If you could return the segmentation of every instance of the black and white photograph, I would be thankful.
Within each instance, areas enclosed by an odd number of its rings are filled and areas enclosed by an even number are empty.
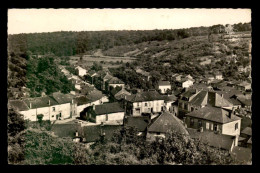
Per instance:
[[[22,8],[9,8],[7,14],[7,159],[9,165],[252,165],[252,115],[252,87],[251,66],[252,34],[251,16],[252,12],[250,8],[131,8]]]

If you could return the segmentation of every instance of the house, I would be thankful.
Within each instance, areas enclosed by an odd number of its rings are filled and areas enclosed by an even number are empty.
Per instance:
[[[109,92],[114,88],[116,88],[118,86],[122,88],[126,87],[125,86],[125,83],[121,80],[116,77],[114,77],[110,79],[105,82],[105,87],[107,92]]]
[[[233,114],[235,113],[234,112],[229,110],[222,107],[219,107],[208,105],[204,107],[186,114],[185,121],[186,124],[188,128],[200,129],[201,128],[206,131],[213,131],[217,133],[234,136],[236,137],[235,146],[239,145],[238,144],[238,138],[240,134],[241,120],[242,119]]]
[[[166,110],[175,115],[177,115],[177,109],[174,107],[178,106],[174,104],[177,100],[178,98],[174,95],[165,95],[161,96],[163,97]]]
[[[194,82],[194,80],[184,78],[185,79],[181,79],[179,82],[177,79],[176,84],[176,85],[183,88],[188,88],[192,86]]]
[[[158,90],[163,94],[164,94],[168,91],[166,90],[171,90],[171,85],[169,81],[159,81],[158,84]]]
[[[128,115],[137,116],[141,116],[143,112],[144,113],[157,113],[161,112],[164,108],[164,98],[156,91],[142,91],[144,92],[139,92],[135,94],[129,95],[126,96],[125,101],[126,108],[126,112]]]
[[[132,94],[125,89],[126,88],[117,87],[115,89],[114,87],[111,91],[111,94],[115,100],[119,101],[125,98],[125,96],[130,95]]]
[[[76,74],[82,77],[86,75],[87,74],[87,70],[79,66],[78,66],[74,69],[76,70]]]
[[[151,117],[147,116],[140,116],[132,117],[134,116],[130,116],[126,117],[126,118],[124,122],[124,126],[127,127],[132,127],[136,128],[139,133],[138,136],[144,136],[145,138],[146,134],[147,128],[149,124],[151,121]]]
[[[92,144],[94,143],[102,137],[103,137],[108,140],[112,138],[114,135],[114,133],[122,129],[123,126],[121,125],[110,125],[103,124],[99,125],[83,126],[82,125],[82,129],[83,133],[78,134],[83,137],[85,139],[85,143]]]
[[[173,74],[172,77],[173,80],[176,81],[181,81],[182,77],[182,75],[180,74]]]
[[[21,100],[10,100],[9,102],[10,106],[17,110],[20,113],[24,115],[24,119],[27,120],[34,121],[38,121],[38,115],[43,115],[42,120],[47,120],[54,121],[59,119],[63,119],[70,118],[77,115],[77,105],[73,99],[73,95],[69,94],[64,94],[57,92],[58,93],[54,93],[50,96],[45,96],[33,98],[28,98]]]
[[[181,134],[188,135],[188,133],[185,127],[181,121],[175,116],[167,111],[165,111],[160,115],[152,120],[147,129],[147,135],[146,137],[147,141],[153,141],[157,139],[155,138],[165,138],[167,134],[167,132],[179,133]]]
[[[105,90],[105,85],[106,81],[107,81],[113,78],[112,74],[111,76],[107,71],[105,75],[102,79],[102,88],[100,89]]]
[[[193,89],[197,89],[199,91],[200,90],[209,91],[213,90],[213,87],[209,85],[207,85],[203,83],[195,83],[189,88]]]
[[[77,116],[80,116],[80,112],[81,112],[87,107],[94,105],[99,105],[104,103],[103,98],[102,100],[103,96],[103,95],[101,91],[94,89],[96,90],[94,90],[90,92],[86,95],[82,95],[75,98],[75,102],[77,102]]]
[[[139,68],[137,68],[136,71],[136,73],[141,74],[144,78],[145,76],[145,80],[149,81],[151,77],[150,73],[143,70]]]
[[[97,124],[104,123],[108,124],[109,123],[114,123],[123,124],[123,121],[125,113],[124,109],[116,102],[112,103],[108,103],[100,105],[94,105],[90,107],[85,108],[80,114],[80,116],[81,118]]]
[[[200,131],[196,129],[191,128],[187,128],[187,130],[189,133],[190,137],[194,139],[198,139],[202,142],[209,145],[209,146],[222,149],[225,150],[229,150],[227,151],[232,152],[233,149],[235,145],[235,137],[230,135],[221,134],[212,132],[213,131]]]
[[[251,91],[251,84],[245,81],[242,82],[237,84],[236,87],[238,90],[245,91]]]
[[[223,80],[223,77],[221,73],[219,72],[215,72],[214,75],[215,79],[219,80]]]

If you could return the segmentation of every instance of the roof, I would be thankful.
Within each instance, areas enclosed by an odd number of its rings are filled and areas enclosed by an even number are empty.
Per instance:
[[[90,102],[93,102],[101,99],[103,96],[102,92],[96,89],[95,89],[86,96],[88,100],[89,98]]]
[[[199,139],[204,143],[206,143],[213,147],[229,150],[230,150],[233,144],[234,140],[234,136],[227,135],[221,134],[217,134],[211,131],[207,131],[199,132],[197,129],[187,128],[187,132],[188,131],[191,138]]]
[[[181,97],[184,97],[189,99],[191,97],[196,94],[196,90],[194,89],[190,89],[181,94]]]
[[[133,127],[137,128],[138,131],[143,132],[145,131],[150,121],[150,118],[147,116],[139,116],[137,117],[127,117],[127,118],[124,125],[127,126]]]
[[[97,116],[98,115],[109,114],[111,113],[124,112],[124,109],[120,107],[119,103],[118,102],[115,102],[111,103],[106,103],[101,105],[97,105],[95,106],[95,110],[94,110]]]
[[[117,100],[122,99],[126,96],[129,95],[131,95],[131,93],[130,93],[123,88],[121,90],[114,95],[116,99],[119,99]]]
[[[246,127],[245,129],[241,131],[241,134],[245,134],[249,136],[252,136],[252,128],[250,127]]]
[[[113,95],[117,94],[118,92],[122,90],[122,87],[117,86],[111,90],[110,93]]]
[[[208,90],[213,87],[207,85],[203,83],[194,83],[192,87],[191,85],[191,88],[202,90]]]
[[[90,103],[90,100],[85,96],[79,96],[81,97],[76,97],[75,100],[76,101],[78,106],[85,104]]]
[[[215,122],[225,124],[223,123],[228,123],[234,121],[242,119],[233,114],[230,119],[227,115],[228,115],[228,111],[218,107],[208,106],[206,106],[197,110],[195,110],[185,115],[192,117],[207,120]]]
[[[169,81],[159,81],[158,84],[160,86],[166,86],[171,85]]]
[[[165,102],[166,101],[176,101],[177,99],[178,98],[174,95],[164,95],[162,96]]]
[[[206,91],[200,91],[195,97],[191,99],[190,103],[193,105],[198,106],[203,106],[208,103],[203,104],[203,100],[205,103],[206,96],[207,98],[207,93],[209,92]]]
[[[208,91],[208,98],[207,103],[211,105],[211,106],[222,107],[229,107],[234,105],[228,101],[224,98],[224,95],[223,97],[217,93],[215,92],[210,91],[209,93]]]
[[[53,98],[60,104],[71,103],[74,97],[72,94],[65,94],[58,92],[54,92],[56,93],[52,93],[51,96]]]
[[[112,77],[111,79],[107,80],[107,83],[110,84],[124,84],[124,82],[116,77]]]
[[[59,137],[71,137],[71,138],[75,137],[75,133],[76,131],[80,132],[80,124],[76,123],[72,124],[72,123],[68,124],[53,124],[51,130],[56,135]]]
[[[98,125],[95,125],[91,126],[83,126],[83,132],[82,136],[86,138],[86,142],[94,142],[100,138],[101,133],[105,133],[105,138],[109,140],[113,135],[115,132],[122,129],[122,126],[120,125],[104,125],[102,126]]]
[[[138,102],[149,101],[160,100],[164,100],[164,98],[156,91],[145,91],[131,95],[126,96],[126,100],[132,102]]]
[[[169,130],[175,131],[175,132],[183,134],[188,134],[188,133],[182,122],[175,116],[169,112],[165,111],[167,112],[164,112],[160,115],[152,122],[149,124],[148,128],[148,132],[156,132],[165,133]]]
[[[10,100],[8,101],[10,106],[15,109],[19,111],[24,111],[29,110],[29,108],[24,101],[20,100]]]
[[[30,102],[32,107],[31,109],[39,108],[43,107],[47,107],[56,105],[60,104],[57,101],[52,98],[48,96],[44,96],[42,97],[30,98],[24,99],[24,102],[28,105],[26,106],[30,107]],[[49,106],[49,102],[50,100],[50,104]]]
[[[113,76],[107,73],[104,77],[103,80],[108,80],[112,78],[113,78]]]

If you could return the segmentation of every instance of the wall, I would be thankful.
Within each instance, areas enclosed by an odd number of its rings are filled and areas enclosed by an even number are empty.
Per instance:
[[[124,112],[118,112],[116,113],[112,113],[107,115],[108,116],[108,120],[106,121],[106,114],[102,115],[100,115],[96,116],[96,123],[98,124],[102,122],[105,122],[114,121],[118,120],[123,121],[124,117]]]
[[[193,82],[189,80],[185,82],[183,82],[182,87],[184,88],[188,88],[193,85]]]
[[[238,135],[240,135],[241,121],[242,120],[236,120],[238,121],[234,121],[229,123],[223,124],[222,133],[224,134],[231,135],[235,135],[233,136]],[[239,129],[235,130],[235,124],[238,123],[238,128]]]
[[[158,90],[159,89],[162,91],[160,92],[164,94],[165,92],[166,94],[167,89],[171,90],[171,86],[170,85],[168,86],[159,86]]]
[[[139,107],[137,102],[133,103],[133,116],[137,116],[141,115],[141,113],[151,113],[151,109],[153,109],[153,112],[161,112],[161,107],[164,106],[164,100],[157,100],[153,101],[149,101],[143,102],[139,102]],[[140,108],[140,113],[139,113],[135,112],[136,107],[137,108]],[[147,103],[147,106],[145,106],[145,103]]]

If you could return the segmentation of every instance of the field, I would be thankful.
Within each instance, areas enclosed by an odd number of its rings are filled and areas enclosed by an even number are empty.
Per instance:
[[[100,56],[90,55],[84,55],[82,59],[81,64],[85,66],[92,66],[94,62],[98,62],[102,64],[103,68],[114,68],[118,67],[123,63],[131,62],[135,60],[137,58],[126,56],[120,57],[108,56],[98,55]],[[74,64],[78,62],[80,58],[79,56],[71,56],[70,59],[70,64]]]

